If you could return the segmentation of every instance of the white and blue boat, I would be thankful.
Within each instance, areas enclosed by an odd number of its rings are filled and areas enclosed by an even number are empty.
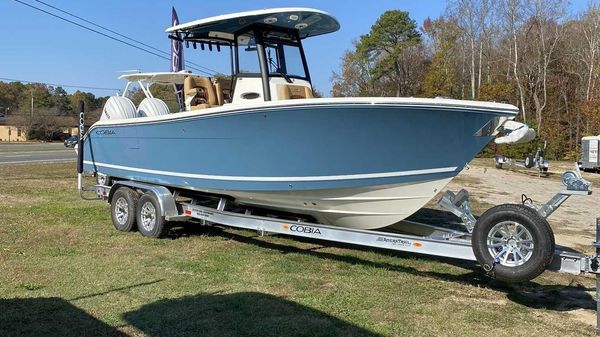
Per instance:
[[[518,110],[514,105],[435,98],[314,98],[309,70],[302,44],[303,39],[337,31],[340,27],[338,21],[328,13],[308,8],[280,8],[217,16],[171,27],[167,30],[171,38],[200,48],[231,51],[231,77],[213,79],[184,72],[168,73],[131,74],[123,77],[131,82],[140,82],[147,97],[137,108],[124,95],[111,98],[105,108],[102,119],[90,128],[83,143],[84,170],[103,176],[166,186],[174,193],[202,193],[228,197],[234,203],[310,216],[320,223],[360,229],[381,228],[403,220],[425,205],[495,136],[502,124],[516,115]],[[171,109],[150,92],[149,82],[183,84],[183,97],[179,109]]]

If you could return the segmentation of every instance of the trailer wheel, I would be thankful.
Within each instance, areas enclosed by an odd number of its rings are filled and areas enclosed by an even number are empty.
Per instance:
[[[167,224],[163,215],[161,217],[161,207],[155,195],[151,192],[147,192],[139,198],[137,212],[137,217],[138,229],[141,234],[147,237],[160,238],[165,236],[168,230]]]
[[[496,279],[508,282],[523,282],[531,280],[541,274],[552,261],[555,247],[554,235],[547,221],[534,210],[524,205],[512,204],[502,204],[486,211],[478,220],[474,228],[472,236],[472,244],[474,253],[479,264]]]
[[[139,197],[138,193],[132,189],[127,187],[119,187],[115,192],[112,198],[110,211],[113,225],[117,230],[127,232],[134,230],[136,225],[136,209]]]
[[[526,156],[524,164],[527,169],[528,167],[528,169],[533,167],[535,163],[534,156],[531,154],[530,154]]]

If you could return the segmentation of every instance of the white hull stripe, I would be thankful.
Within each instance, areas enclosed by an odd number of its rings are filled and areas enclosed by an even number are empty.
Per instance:
[[[139,168],[94,162],[90,161],[84,161],[85,164],[108,168],[160,175],[181,177],[212,180],[239,181],[277,182],[300,181],[325,181],[346,180],[363,179],[382,178],[408,176],[417,175],[455,172],[458,167],[450,167],[427,169],[379,173],[359,174],[343,175],[321,176],[280,177],[261,177],[239,176],[225,176],[185,173],[155,170]]]

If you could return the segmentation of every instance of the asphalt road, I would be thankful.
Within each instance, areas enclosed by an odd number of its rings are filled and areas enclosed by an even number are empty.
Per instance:
[[[42,146],[38,144],[21,144],[17,145],[7,144],[0,144],[0,165],[39,163],[50,163],[76,161],[76,156],[75,151],[71,148],[65,148],[62,144],[58,144],[45,144]]]

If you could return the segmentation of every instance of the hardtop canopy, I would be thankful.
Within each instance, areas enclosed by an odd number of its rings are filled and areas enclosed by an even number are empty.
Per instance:
[[[123,79],[132,82],[156,83],[161,84],[183,84],[186,77],[189,76],[199,76],[192,73],[188,71],[182,71],[178,72],[159,72],[137,73],[126,74],[119,76],[119,79]]]
[[[273,27],[277,29],[293,30],[297,30],[301,39],[334,32],[340,29],[339,22],[332,16],[328,13],[316,9],[306,8],[273,8],[235,13],[216,16],[193,21],[168,28],[166,32],[173,34],[182,34],[181,38],[185,40],[204,42],[209,42],[217,40],[233,42],[235,33],[249,29],[252,25],[260,25],[264,27]]]

